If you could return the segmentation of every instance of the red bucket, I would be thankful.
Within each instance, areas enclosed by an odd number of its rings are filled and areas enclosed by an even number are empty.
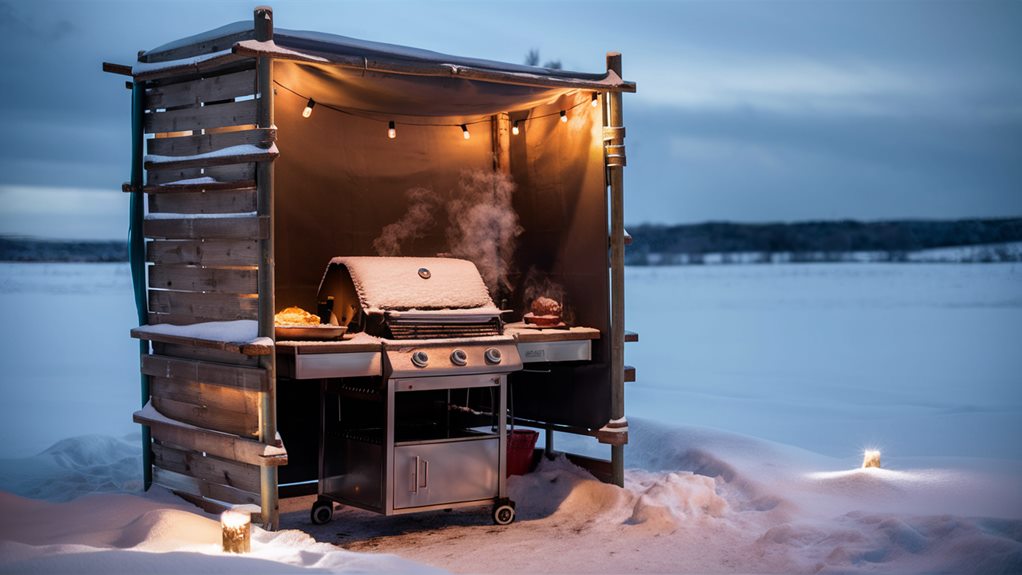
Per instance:
[[[507,441],[507,475],[523,475],[529,472],[532,463],[535,446],[539,436],[538,431],[523,429],[515,429],[509,431]]]

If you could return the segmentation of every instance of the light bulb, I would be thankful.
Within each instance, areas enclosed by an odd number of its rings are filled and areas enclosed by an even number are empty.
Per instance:
[[[307,104],[302,113],[303,118],[309,118],[316,103],[311,97],[307,103]]]
[[[566,113],[566,111],[562,110],[560,112],[560,120],[562,123],[566,123],[568,119]]]
[[[470,139],[470,133],[468,129],[466,124],[464,124],[460,125],[463,133],[463,138],[466,140]]]
[[[389,123],[388,130],[388,136],[391,140],[396,138],[396,126],[394,121],[390,121]]]
[[[519,125],[519,123],[516,119],[513,123],[512,130],[512,134],[517,136],[520,132]]]
[[[591,104],[593,108],[597,107],[599,103],[598,98],[598,93],[594,92],[592,96]]]

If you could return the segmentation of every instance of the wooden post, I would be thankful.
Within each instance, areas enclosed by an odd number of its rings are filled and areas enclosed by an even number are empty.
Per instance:
[[[147,301],[144,226],[143,165],[144,133],[144,101],[145,87],[139,82],[135,81],[132,85],[132,158],[130,184],[131,190],[129,222],[129,261],[139,326],[148,324],[148,310]],[[152,484],[152,465],[151,430],[149,426],[142,425],[142,438],[143,487],[147,492]],[[142,408],[150,400],[150,381],[148,375],[140,374]],[[140,359],[149,352],[149,345],[147,341],[139,340]]]
[[[510,118],[508,113],[503,112],[492,116],[492,131],[493,153],[494,157],[493,164],[494,171],[510,175]]]
[[[275,305],[274,265],[273,186],[274,169],[272,161],[257,162],[257,216],[270,218],[268,236],[260,241],[260,259],[258,269],[258,336],[273,338]],[[259,438],[263,443],[272,444],[276,442],[276,354],[260,356],[260,366],[267,371],[268,381],[267,391],[260,393],[259,420]],[[259,128],[270,129],[274,124],[272,69],[272,59],[261,55],[257,61],[257,86],[258,90],[257,121]],[[277,530],[279,525],[277,466],[262,465],[260,469],[261,517],[264,529]],[[254,9],[254,28],[256,41],[271,41],[273,37],[273,13],[271,7],[261,6]]]
[[[608,182],[610,187],[611,259],[611,362],[612,369],[611,418],[616,419],[624,418],[624,226],[623,161],[607,161]],[[607,102],[605,126],[611,129],[615,137],[604,142],[605,146],[624,146],[624,129],[614,130],[623,127],[622,92],[613,91],[606,94]],[[624,445],[611,445],[612,483],[622,487],[624,483]],[[612,70],[623,78],[621,53],[609,52],[606,57],[607,70]]]

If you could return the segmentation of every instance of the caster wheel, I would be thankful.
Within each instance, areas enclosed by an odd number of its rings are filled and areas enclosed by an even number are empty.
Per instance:
[[[312,523],[316,525],[323,525],[328,523],[332,520],[333,508],[333,502],[328,500],[318,499],[311,509],[311,514],[310,514]]]
[[[498,525],[509,525],[514,521],[515,515],[515,509],[513,503],[502,503],[494,506],[492,516],[494,523]]]

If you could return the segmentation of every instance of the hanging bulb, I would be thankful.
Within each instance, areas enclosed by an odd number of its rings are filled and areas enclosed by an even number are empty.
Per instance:
[[[520,132],[519,126],[519,122],[520,121],[516,120],[513,122],[512,129],[512,134],[517,136]]]
[[[310,98],[307,103],[307,104],[302,113],[303,118],[310,118],[313,109],[316,104],[314,100]]]
[[[568,119],[566,113],[566,111],[562,110],[560,112],[560,120],[562,123],[566,123]]]
[[[462,130],[463,134],[463,138],[466,140],[470,139],[470,134],[466,124],[461,124],[460,126]]]
[[[390,121],[389,123],[388,130],[388,136],[391,140],[396,138],[396,126],[394,121]]]
[[[598,97],[598,93],[594,92],[592,95],[591,105],[595,108],[599,105]]]

